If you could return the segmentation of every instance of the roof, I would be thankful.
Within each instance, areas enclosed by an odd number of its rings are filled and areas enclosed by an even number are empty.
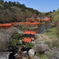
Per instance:
[[[27,25],[37,25],[41,23],[39,22],[12,22],[12,23],[0,24],[0,28],[2,26],[7,26],[5,27],[11,26],[16,24]]]
[[[0,28],[2,25],[3,24],[0,24]]]
[[[0,24],[0,26],[8,26],[6,27],[11,26],[13,25],[11,23],[7,23],[5,24]]]
[[[31,42],[33,40],[30,38],[25,38],[21,41],[26,42]]]
[[[25,22],[25,25],[36,25],[40,24],[40,22]]]
[[[25,24],[25,22],[14,22],[10,23],[14,25],[15,24]]]
[[[49,21],[50,19],[51,18],[47,18],[40,20],[44,22],[45,21]]]
[[[12,26],[12,24],[10,23],[5,23],[7,24],[2,24],[2,26]]]
[[[23,34],[31,34],[35,35],[37,33],[34,31],[24,31]]]
[[[14,24],[13,25],[17,23],[18,22],[13,22],[10,24]]]
[[[40,19],[34,18],[28,18],[25,20],[30,22],[36,20],[36,21],[40,21]]]

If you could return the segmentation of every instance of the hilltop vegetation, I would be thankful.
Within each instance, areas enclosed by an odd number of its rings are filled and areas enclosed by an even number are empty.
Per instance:
[[[20,4],[19,2],[14,2],[8,1],[10,2],[4,1],[6,2],[0,1],[0,23],[12,22],[25,21],[26,18],[33,16],[35,17],[39,14],[40,14],[42,13],[38,11],[33,9],[33,8],[26,7],[24,4]]]
[[[39,59],[59,59],[59,10],[58,10],[56,11],[45,13],[43,14],[48,16],[53,19],[51,21],[50,23],[51,27],[52,28],[47,28],[48,22],[50,21],[47,22],[45,20],[45,22],[41,22],[40,21],[40,25],[38,25],[38,28],[39,28],[41,27],[39,26],[44,27],[44,24],[45,26],[45,28],[44,32],[40,33],[37,33],[35,37],[35,41],[34,39],[31,43],[22,42],[20,41],[24,38],[23,35],[22,36],[24,30],[29,30],[33,28],[30,28],[28,25],[28,28],[25,24],[26,27],[25,27],[18,25],[13,25],[12,27],[8,28],[1,28],[0,31],[0,51],[10,51],[13,46],[22,47],[23,47],[23,43],[25,47],[28,48],[32,48],[36,50],[35,53],[36,51],[36,56],[40,57],[38,58],[37,59],[41,58]],[[25,4],[21,4],[18,2],[14,2],[8,1],[10,2],[5,2],[1,1],[0,4],[0,23],[4,23],[15,22],[24,22],[26,18],[32,17],[36,17],[40,14],[42,13],[38,11],[33,9],[34,8],[29,8],[24,5]],[[40,30],[40,29],[37,30],[41,31]],[[35,48],[33,48],[34,45]],[[45,23],[46,22],[46,25],[45,24]]]
[[[53,12],[51,11],[44,14],[47,15],[51,18],[52,18],[52,25],[55,27],[56,31],[55,31],[58,36],[59,36],[59,9],[55,11],[54,9]]]

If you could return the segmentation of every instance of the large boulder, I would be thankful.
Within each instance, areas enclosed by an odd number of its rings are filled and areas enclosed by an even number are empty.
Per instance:
[[[31,59],[35,58],[34,57],[35,52],[34,49],[30,49],[28,53],[31,58]]]
[[[8,59],[9,57],[10,52],[0,52],[0,59]]]
[[[38,44],[33,47],[33,48],[36,53],[40,53],[41,54],[48,50],[49,50],[49,49],[48,45],[44,44]]]
[[[34,59],[40,59],[40,57],[36,56],[34,56]]]
[[[49,51],[45,51],[45,55],[49,58],[47,59],[59,59],[59,52],[58,48],[54,47],[50,50]]]

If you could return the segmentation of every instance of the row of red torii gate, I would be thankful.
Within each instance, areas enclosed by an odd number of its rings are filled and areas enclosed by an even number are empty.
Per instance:
[[[27,18],[26,21],[27,22],[14,22],[2,24],[0,24],[0,28],[8,28],[14,25],[18,25],[17,24],[22,26],[26,25],[24,26],[36,26],[40,24],[42,22],[51,21],[52,19],[47,17],[46,15],[44,18],[44,19],[31,18]]]

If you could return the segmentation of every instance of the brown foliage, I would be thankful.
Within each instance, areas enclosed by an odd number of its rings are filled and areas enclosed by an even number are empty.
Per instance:
[[[12,35],[16,33],[17,33],[18,30],[16,29],[18,28],[12,27],[8,29],[0,29],[0,51],[6,51],[8,46],[8,44],[11,40],[12,42]]]
[[[59,22],[58,20],[56,27],[56,33],[59,37]]]

